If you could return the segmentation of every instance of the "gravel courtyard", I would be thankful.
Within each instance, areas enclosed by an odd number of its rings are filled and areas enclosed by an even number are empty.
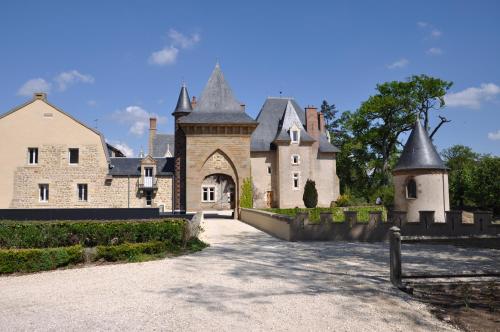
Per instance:
[[[291,243],[277,240],[239,221],[224,219],[205,220],[203,238],[212,246],[196,254],[150,262],[99,266],[55,271],[22,276],[0,277],[0,331],[27,330],[119,330],[218,331],[261,330],[342,331],[449,331],[453,329],[434,318],[425,306],[392,288],[388,280],[388,248],[386,244],[367,244],[338,242],[306,243]],[[419,248],[412,246],[403,246],[403,260],[412,260],[411,268],[424,268],[442,271],[462,266],[464,259],[480,265],[500,266],[499,251],[464,249],[444,246]],[[435,256],[435,249],[440,247],[441,253]]]

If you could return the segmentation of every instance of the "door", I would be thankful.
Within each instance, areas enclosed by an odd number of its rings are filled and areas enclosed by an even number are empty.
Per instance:
[[[143,170],[145,171],[144,180],[144,186],[148,188],[151,188],[153,184],[153,168],[149,167],[147,167]]]
[[[266,194],[266,204],[267,208],[271,208],[272,207],[272,203],[273,199],[272,191],[267,191]]]

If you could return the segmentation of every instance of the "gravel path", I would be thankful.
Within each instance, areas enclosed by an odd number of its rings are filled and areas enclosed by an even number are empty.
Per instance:
[[[388,282],[388,249],[386,244],[334,243],[291,243],[277,240],[247,225],[234,220],[213,219],[204,221],[204,239],[212,245],[203,251],[192,255],[143,263],[108,265],[0,278],[0,331],[25,330],[142,330],[237,331],[241,330],[360,331],[445,331],[453,329],[436,320],[424,305],[411,300],[404,294],[393,289]],[[433,256],[431,251],[413,254],[417,257]],[[457,254],[457,248],[449,248],[450,257]],[[482,258],[486,251],[477,255]]]

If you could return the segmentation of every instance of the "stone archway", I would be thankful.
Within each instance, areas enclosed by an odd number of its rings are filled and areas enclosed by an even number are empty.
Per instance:
[[[200,188],[201,200],[201,206],[203,210],[225,210],[234,209],[236,205],[236,188],[234,179],[230,176],[226,174],[210,174],[204,178]]]

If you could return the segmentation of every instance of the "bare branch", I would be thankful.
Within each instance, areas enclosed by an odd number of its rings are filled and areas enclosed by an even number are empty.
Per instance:
[[[451,122],[451,120],[449,120],[442,116],[439,116],[440,120],[441,120],[440,122],[432,132],[430,135],[431,140],[432,139],[434,135],[443,124],[446,123]]]

